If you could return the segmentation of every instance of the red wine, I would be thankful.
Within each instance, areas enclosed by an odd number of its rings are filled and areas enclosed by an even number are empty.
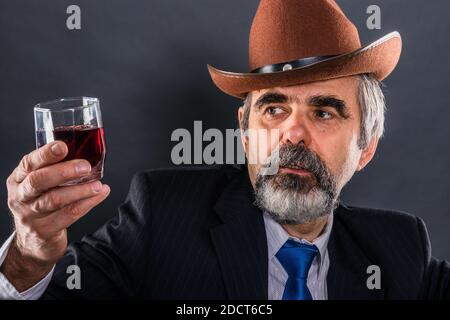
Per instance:
[[[76,126],[64,127],[55,128],[52,133],[44,130],[40,130],[36,132],[36,139],[38,148],[54,140],[64,141],[68,147],[68,155],[62,160],[83,159],[89,161],[92,167],[92,174],[98,176],[95,178],[101,178],[102,174],[106,150],[104,135],[104,128],[98,128],[90,126],[80,125]]]

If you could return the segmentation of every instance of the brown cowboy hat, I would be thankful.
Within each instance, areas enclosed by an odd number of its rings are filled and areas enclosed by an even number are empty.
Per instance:
[[[391,73],[399,61],[402,46],[401,35],[397,32],[393,32],[362,48],[357,29],[344,13],[334,0],[261,0],[252,24],[249,40],[249,67],[251,71],[247,73],[238,73],[223,71],[208,65],[209,72],[215,85],[224,92],[234,97],[245,98],[248,92],[275,87],[296,85],[311,82],[366,73],[370,73],[377,79],[381,81]]]

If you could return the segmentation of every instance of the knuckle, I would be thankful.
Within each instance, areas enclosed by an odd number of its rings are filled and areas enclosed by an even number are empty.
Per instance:
[[[47,193],[41,201],[45,204],[45,206],[51,210],[52,211],[58,208],[59,208],[62,199],[57,195],[53,192],[49,193]]]
[[[94,192],[94,186],[96,186],[96,182],[94,182],[82,186],[82,189],[80,189],[80,195],[84,197],[88,197],[96,194],[98,193]]]
[[[37,150],[36,156],[39,163],[41,163],[41,164],[46,162],[48,158],[47,153],[45,148],[41,148]]]
[[[12,174],[8,176],[6,181],[6,185],[8,189],[12,187],[14,183],[14,179],[12,175]]]
[[[28,187],[28,191],[32,192],[37,190],[39,187],[41,179],[40,178],[40,174],[36,171],[37,172],[32,172],[28,177],[26,185]]]
[[[30,210],[34,212],[35,213],[42,213],[40,212],[44,211],[45,206],[45,202],[40,199],[37,200],[30,204]]]
[[[22,187],[19,193],[18,194],[18,200],[22,202],[26,202],[28,201],[30,197],[32,197],[35,191],[34,187],[33,187],[31,182],[30,184],[29,178],[22,183]]]
[[[8,197],[7,202],[8,207],[12,210],[12,209],[16,209],[17,206],[15,205],[17,205],[16,200],[11,197]]]
[[[68,213],[73,217],[77,217],[82,215],[83,213],[83,209],[81,207],[74,204],[71,204],[68,209]]]
[[[16,202],[23,202],[25,201],[24,197],[24,193],[23,186],[22,186],[18,188],[14,194],[9,194],[9,197],[11,201]]]
[[[12,198],[21,203],[27,202],[26,201],[26,195],[28,191],[25,189],[28,189],[24,186],[26,186],[26,183],[24,183],[21,188],[18,188],[18,190],[14,198],[13,196]]]
[[[19,168],[26,173],[28,173],[32,171],[31,157],[30,154],[27,154],[23,156],[19,164]]]
[[[10,194],[16,191],[18,186],[18,184],[16,180],[15,181],[16,176],[16,172],[15,171],[7,178],[6,182],[6,186],[8,194]]]
[[[45,194],[36,199],[34,202],[30,204],[30,209],[35,213],[44,213],[53,211],[59,208],[58,206],[59,206],[60,201],[59,197],[52,192],[49,192]]]

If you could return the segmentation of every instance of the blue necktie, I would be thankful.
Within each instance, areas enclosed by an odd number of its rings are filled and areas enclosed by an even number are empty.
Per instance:
[[[279,261],[287,273],[288,277],[282,299],[285,300],[312,300],[311,294],[307,286],[307,278],[310,267],[315,256],[317,255],[318,251],[317,246],[299,243],[288,239],[281,249],[277,252],[276,256]]]

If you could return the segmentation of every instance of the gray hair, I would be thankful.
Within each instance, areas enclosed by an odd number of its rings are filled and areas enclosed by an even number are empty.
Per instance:
[[[360,135],[358,139],[358,145],[360,149],[365,149],[368,145],[372,138],[381,138],[384,132],[385,110],[386,112],[385,98],[382,89],[382,83],[369,74],[362,74],[358,76],[360,80],[359,87],[358,100],[361,110],[361,128]],[[249,123],[249,118],[252,100],[252,93],[250,92],[244,100],[244,111],[241,126],[244,131],[248,129]]]

